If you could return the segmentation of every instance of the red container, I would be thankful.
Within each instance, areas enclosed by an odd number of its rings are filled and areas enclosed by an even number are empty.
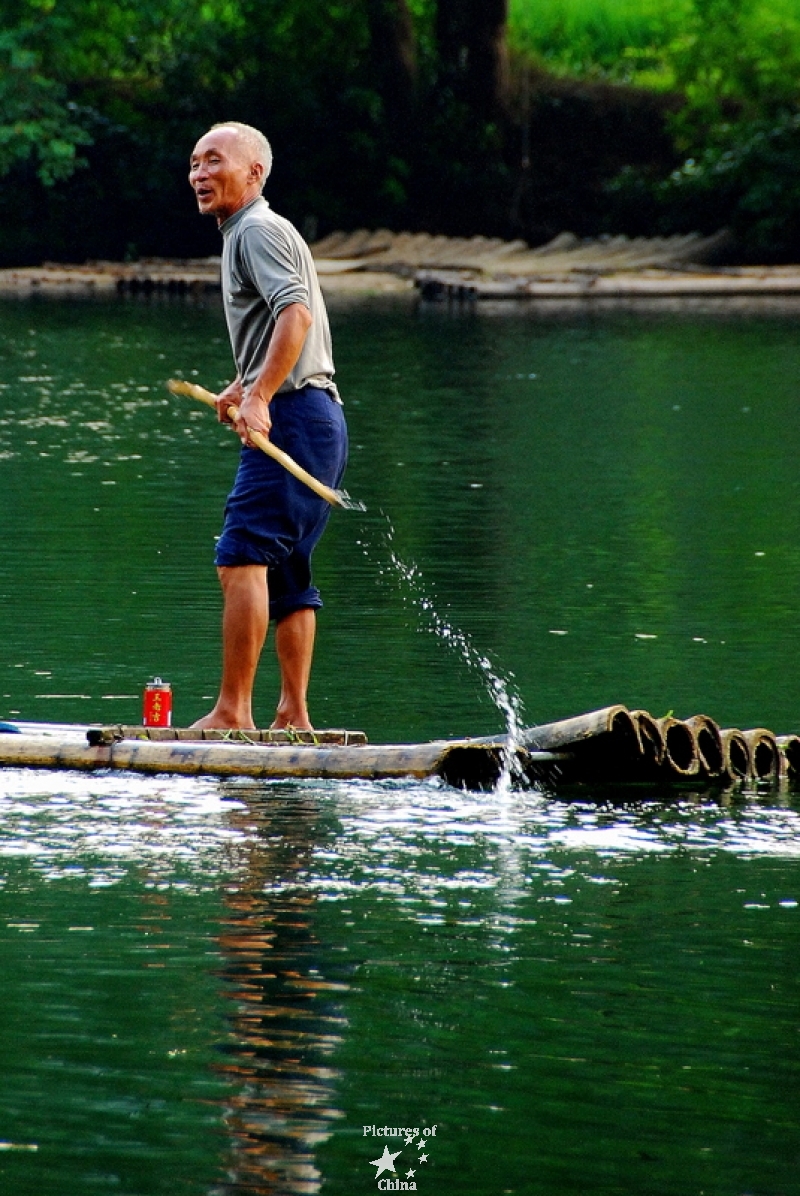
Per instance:
[[[171,727],[172,715],[172,693],[170,683],[163,681],[160,677],[156,677],[145,686],[143,705],[143,725],[150,727]]]

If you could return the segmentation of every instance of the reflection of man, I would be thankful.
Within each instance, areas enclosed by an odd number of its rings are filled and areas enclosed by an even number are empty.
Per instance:
[[[199,140],[192,153],[189,178],[201,213],[215,216],[223,236],[222,283],[225,314],[238,375],[218,399],[218,418],[228,424],[227,407],[233,402],[241,411],[234,427],[243,444],[237,476],[225,510],[224,525],[215,556],[224,598],[222,682],[215,708],[194,726],[204,728],[253,728],[252,690],[270,618],[276,622],[275,641],[281,676],[281,692],[273,726],[311,729],[306,697],[315,637],[315,611],[322,605],[318,590],[311,584],[310,557],[329,515],[329,505],[249,442],[249,429],[267,434],[315,476],[334,488],[340,483],[347,456],[347,434],[339,396],[332,379],[334,370],[327,314],[309,249],[292,224],[275,214],[260,194],[273,161],[269,144],[260,131],[237,122],[216,125]]]

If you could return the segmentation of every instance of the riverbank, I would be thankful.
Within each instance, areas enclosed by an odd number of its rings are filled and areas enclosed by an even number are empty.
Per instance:
[[[538,299],[800,295],[800,265],[766,266],[717,266],[713,261],[725,243],[725,234],[655,238],[608,237],[586,241],[565,232],[546,245],[532,248],[523,242],[484,238],[452,238],[359,229],[352,233],[337,232],[312,246],[322,288],[329,296],[420,295],[426,300]],[[220,258],[196,259],[144,259],[134,262],[91,261],[81,265],[52,263],[0,271],[0,293],[25,295],[120,294],[202,294],[220,289]]]
[[[0,270],[0,294],[64,296],[123,294],[162,294],[195,295],[220,291],[220,258],[204,259],[149,259],[134,263],[92,262],[81,265],[48,263],[38,267],[24,267]],[[356,272],[337,269],[330,273],[325,272],[325,262],[317,262],[323,291],[341,294],[411,294],[414,289],[413,279],[384,271],[360,270]]]

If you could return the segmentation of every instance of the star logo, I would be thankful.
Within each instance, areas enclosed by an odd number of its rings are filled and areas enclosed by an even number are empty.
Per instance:
[[[394,1159],[402,1152],[400,1151],[393,1153],[389,1152],[388,1145],[384,1147],[383,1155],[378,1159],[370,1161],[370,1165],[377,1166],[376,1179],[381,1175],[383,1171],[390,1171],[396,1174],[394,1163]]]
[[[406,1135],[405,1141],[405,1145],[407,1146],[412,1144],[414,1139],[414,1134]]]
[[[406,1173],[406,1178],[409,1179],[415,1175],[415,1170],[413,1169],[409,1169]]]
[[[422,1153],[419,1157],[418,1162],[422,1163],[428,1160],[428,1155],[424,1153]]]

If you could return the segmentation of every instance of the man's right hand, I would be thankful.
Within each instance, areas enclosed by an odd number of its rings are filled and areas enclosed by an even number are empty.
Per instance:
[[[233,422],[228,415],[228,408],[232,405],[239,407],[241,405],[243,392],[239,377],[227,386],[216,398],[216,404],[218,419],[221,423],[233,426]]]

